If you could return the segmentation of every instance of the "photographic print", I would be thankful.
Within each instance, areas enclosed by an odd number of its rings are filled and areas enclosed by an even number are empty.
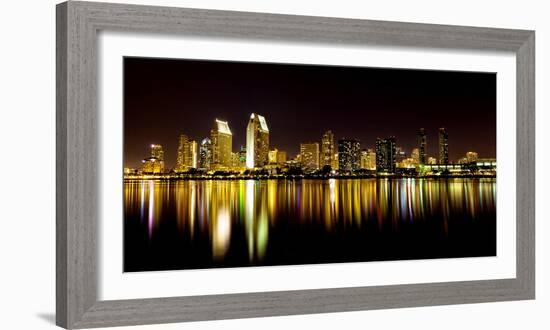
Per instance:
[[[331,263],[496,256],[496,74],[492,73],[201,60],[124,57],[123,234],[125,272]]]

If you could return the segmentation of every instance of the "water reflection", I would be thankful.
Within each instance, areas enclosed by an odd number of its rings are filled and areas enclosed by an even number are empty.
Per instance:
[[[494,179],[341,179],[292,181],[288,180],[180,181],[129,181],[124,183],[125,237],[125,271],[139,270],[303,263],[401,259],[494,254],[496,183]],[[410,252],[395,252],[388,242],[414,244]],[[439,249],[431,254],[426,242],[413,243],[420,239],[433,241],[430,248]],[[475,246],[467,250],[463,245],[468,241]],[[329,252],[328,256],[316,255]],[[353,248],[353,254],[345,250]],[[476,221],[486,223],[480,226]],[[414,255],[415,246],[419,252]]]

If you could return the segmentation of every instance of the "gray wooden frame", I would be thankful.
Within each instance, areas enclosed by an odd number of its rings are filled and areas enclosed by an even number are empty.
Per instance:
[[[71,1],[57,5],[57,108],[56,219],[56,323],[64,328],[78,328],[283,315],[482,302],[534,299],[535,291],[535,35],[532,31],[314,17],[98,3]],[[98,301],[97,247],[98,187],[97,33],[102,30],[153,33],[172,33],[184,35],[281,40],[304,43],[326,42],[336,44],[410,46],[439,48],[507,51],[516,52],[517,70],[517,278],[508,279],[288,291],[109,301]]]

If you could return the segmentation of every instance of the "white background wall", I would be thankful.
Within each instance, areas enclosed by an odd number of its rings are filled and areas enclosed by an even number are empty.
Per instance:
[[[3,2],[0,12],[1,56],[0,69],[0,201],[0,329],[53,329],[55,305],[55,183],[55,1],[27,0]],[[536,30],[537,66],[537,255],[537,299],[533,301],[496,303],[296,316],[149,326],[143,329],[241,329],[319,328],[374,329],[483,329],[550,329],[550,323],[550,271],[550,227],[546,222],[548,213],[544,207],[549,195],[544,188],[549,181],[542,165],[549,162],[548,149],[544,143],[550,136],[548,126],[550,99],[550,10],[545,7],[546,1],[489,1],[469,0],[451,1],[423,0],[377,1],[261,0],[232,0],[134,1],[109,1],[189,7],[388,20],[526,29]],[[33,173],[32,176],[23,177],[23,173]]]

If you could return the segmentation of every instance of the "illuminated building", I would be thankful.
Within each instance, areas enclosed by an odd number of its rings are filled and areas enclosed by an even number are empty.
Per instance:
[[[269,151],[269,164],[284,164],[286,161],[286,152],[281,150],[275,149]]]
[[[211,166],[212,158],[212,144],[210,139],[209,138],[205,138],[201,141],[200,145],[199,154],[199,168],[209,170]]]
[[[420,128],[417,135],[418,149],[418,163],[421,164],[426,164],[427,158],[426,154],[427,150],[427,139],[426,135],[425,130],[424,128]]]
[[[339,159],[337,151],[334,155],[334,161],[333,159],[332,169],[334,170],[338,170],[339,168]]]
[[[319,148],[319,143],[301,143],[300,146],[300,157],[302,168],[306,171],[313,171],[319,169],[319,159],[320,155]]]
[[[442,164],[448,164],[449,162],[448,149],[448,134],[445,129],[446,128],[440,128],[439,131],[439,163]]]
[[[404,161],[407,157],[405,152],[403,148],[399,147],[396,147],[396,162],[399,163]]]
[[[409,158],[412,158],[414,163],[416,164],[420,164],[420,157],[419,148],[414,148],[411,153],[411,157]]]
[[[151,156],[142,160],[142,172],[146,174],[159,174],[164,173],[164,154],[162,146],[158,144],[151,144]]]
[[[189,139],[186,135],[182,134],[179,138],[176,163],[175,172],[183,172],[187,171],[192,168],[197,168],[198,156],[198,150],[196,141]]]
[[[390,173],[395,173],[396,163],[396,140],[394,136],[387,138],[383,139],[379,138],[376,141],[376,168],[377,172]]]
[[[361,152],[360,164],[360,168],[363,169],[367,169],[368,167],[368,153],[366,149],[363,149]]]
[[[376,170],[376,154],[374,150],[372,149],[367,149],[367,165],[366,169],[371,170]]]
[[[360,141],[353,139],[340,139],[338,142],[338,153],[339,171],[352,171],[360,168]]]
[[[470,151],[471,152],[467,152],[466,155],[467,162],[471,163],[477,161],[478,157],[478,154],[479,153]]]
[[[432,164],[437,164],[437,159],[434,157],[428,157],[427,162],[427,164],[434,165]]]
[[[246,162],[246,167],[251,169],[257,167],[261,167],[268,164],[269,140],[269,130],[265,118],[259,114],[252,113],[247,127],[246,136],[246,149],[247,153]]]
[[[328,165],[332,167],[334,162],[335,147],[334,144],[334,136],[331,130],[325,132],[322,138],[321,150],[320,167]]]
[[[211,131],[212,155],[212,160],[211,167],[220,168],[227,168],[231,167],[232,159],[232,133],[230,129],[227,121],[223,121],[216,119],[214,128]]]
[[[239,154],[239,161],[244,164],[246,164],[246,147],[241,145],[240,147]]]

